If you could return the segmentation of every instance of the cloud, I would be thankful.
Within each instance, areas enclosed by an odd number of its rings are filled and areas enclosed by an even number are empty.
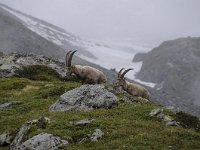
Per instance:
[[[200,22],[200,1],[198,0],[150,0],[83,0],[41,0],[0,0],[0,2],[4,3],[14,8],[39,18],[43,19],[68,30],[70,32],[85,38],[94,39],[113,39],[128,38],[139,39],[144,42],[160,42],[164,40],[184,36],[199,36],[200,34],[199,26]]]

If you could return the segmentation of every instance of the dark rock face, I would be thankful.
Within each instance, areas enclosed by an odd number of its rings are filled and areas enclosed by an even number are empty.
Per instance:
[[[135,55],[133,59],[133,62],[139,62],[145,60],[146,56],[146,53],[139,53]]]
[[[157,85],[155,88],[159,94],[160,103],[166,105],[171,105],[179,108],[186,111],[200,116],[200,112],[198,106],[200,106],[200,93],[199,95],[200,87],[200,38],[193,38],[189,37],[187,38],[182,38],[175,40],[163,42],[159,47],[154,48],[151,52],[147,53],[146,57],[143,62],[143,65],[140,72],[137,74],[137,78],[146,81],[157,83]]]
[[[57,101],[57,102],[52,105],[49,109],[51,111],[56,111],[60,112],[74,110],[79,110],[86,111],[90,110],[94,108],[109,108],[113,106],[114,105],[118,104],[118,100],[116,96],[112,93],[108,92],[105,88],[100,85],[83,85],[79,88],[77,88],[67,92],[60,97]]]

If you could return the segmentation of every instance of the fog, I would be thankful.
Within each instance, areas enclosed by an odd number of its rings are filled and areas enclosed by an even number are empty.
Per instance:
[[[45,20],[63,28],[72,33],[86,39],[103,41],[107,40],[126,41],[147,44],[158,44],[165,40],[188,36],[200,36],[200,32],[199,28],[200,24],[200,0],[0,0],[0,2],[5,4],[11,7],[36,17]]]

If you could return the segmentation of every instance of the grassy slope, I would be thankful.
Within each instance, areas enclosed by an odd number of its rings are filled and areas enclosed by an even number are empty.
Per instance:
[[[72,111],[68,112],[49,112],[48,110],[49,106],[55,102],[60,95],[66,91],[74,88],[80,86],[80,83],[76,82],[48,81],[34,81],[23,78],[14,78],[10,79],[0,79],[0,102],[15,101],[20,102],[15,106],[3,109],[0,109],[0,134],[6,132],[12,133],[14,135],[16,134],[23,123],[30,120],[37,119],[41,116],[45,116],[50,118],[51,122],[46,129],[40,129],[36,127],[32,128],[29,134],[30,137],[41,132],[46,132],[63,137],[71,142],[71,146],[65,149],[73,150],[78,149],[133,149],[168,149],[168,146],[172,146],[176,149],[200,149],[200,133],[192,129],[186,129],[179,127],[166,127],[163,122],[155,118],[149,117],[149,112],[154,108],[159,107],[151,103],[147,104],[136,103],[128,104],[122,103],[111,109],[98,109],[88,112],[76,112]],[[103,138],[98,142],[95,143],[87,141],[81,144],[75,142],[80,138],[92,133],[96,128],[100,128],[105,134]],[[91,118],[96,119],[91,124],[84,127],[77,127],[70,124],[70,121],[80,120],[87,118]],[[0,149],[9,149],[5,147]],[[171,114],[173,113],[167,112]]]

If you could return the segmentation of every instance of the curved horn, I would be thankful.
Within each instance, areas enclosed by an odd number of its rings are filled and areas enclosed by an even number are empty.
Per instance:
[[[72,51],[68,51],[70,52],[67,52],[65,59],[65,64],[67,68],[68,66],[68,62],[69,56]]]
[[[121,76],[122,69],[123,70],[126,68],[122,68],[118,73],[118,78],[122,77]]]
[[[71,64],[72,58],[75,52],[77,52],[77,50],[76,50],[72,52],[69,57],[68,61],[67,65],[68,63],[68,67],[71,67]]]
[[[131,68],[126,70],[125,70],[121,76],[121,79],[123,79],[126,73],[130,71],[130,70],[134,70]]]

